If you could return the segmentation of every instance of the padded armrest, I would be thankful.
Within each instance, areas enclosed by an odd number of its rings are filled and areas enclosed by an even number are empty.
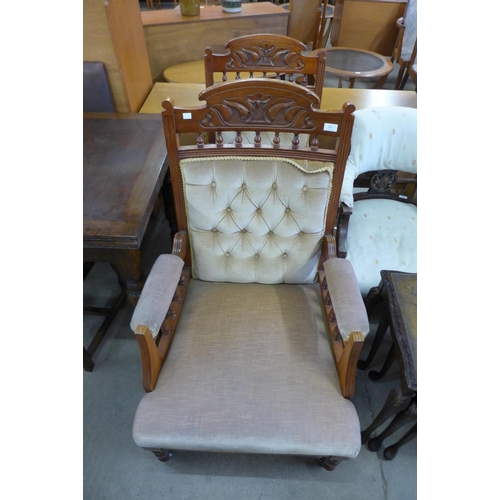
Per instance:
[[[147,279],[139,300],[134,312],[130,325],[134,333],[138,333],[136,330],[139,325],[147,326],[151,332],[153,338],[156,337],[169,309],[184,266],[184,261],[178,256],[169,254],[165,254],[158,257]]]
[[[369,322],[366,310],[352,266],[350,262],[341,258],[331,258],[324,263],[325,275],[327,282],[331,300],[337,321],[337,325],[344,342],[348,340],[352,332],[361,332],[364,338],[369,332]]]

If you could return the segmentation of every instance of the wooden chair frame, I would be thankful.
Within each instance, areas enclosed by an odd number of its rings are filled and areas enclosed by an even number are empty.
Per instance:
[[[135,333],[139,344],[143,366],[143,383],[146,393],[153,390],[170,345],[188,286],[191,273],[191,253],[189,249],[188,228],[179,162],[183,159],[211,156],[220,157],[239,155],[249,155],[259,157],[277,157],[335,162],[331,192],[319,268],[319,277],[331,341],[343,396],[349,399],[354,393],[356,366],[363,343],[363,334],[354,331],[347,342],[343,341],[339,331],[323,270],[323,262],[336,256],[336,242],[334,237],[340,194],[354,120],[353,114],[355,107],[347,102],[341,111],[329,112],[319,110],[319,98],[315,93],[298,85],[277,80],[259,78],[221,83],[204,90],[198,98],[207,103],[198,107],[178,108],[170,98],[164,101],[162,114],[175,204],[178,230],[174,240],[172,253],[182,258],[185,264],[178,286],[160,332],[154,341],[148,326],[139,326]],[[235,145],[222,144],[222,131],[235,131],[238,138],[244,130],[255,132],[254,144],[247,144],[237,140]],[[338,145],[337,150],[319,148],[318,136],[331,136]],[[260,145],[260,133],[268,131],[275,132],[275,144],[271,146]],[[197,140],[195,144],[181,146],[180,135],[196,133]],[[304,133],[310,134],[310,145],[300,145],[298,136]],[[291,145],[282,143],[279,136],[284,133],[294,135]],[[204,135],[213,132],[217,140],[215,144],[205,144]],[[274,113],[279,109],[273,106],[292,111]],[[264,106],[267,111],[264,115],[260,112]]]
[[[414,66],[417,55],[417,40],[416,40],[411,56],[406,66],[406,68],[399,87],[399,90],[403,90],[406,84],[409,76],[414,82],[415,84],[417,86],[417,72]],[[415,86],[415,91],[417,88]]]
[[[240,72],[248,72],[253,79],[253,73],[263,73],[265,77],[277,77],[291,81],[299,82],[305,87],[311,88],[321,99],[326,66],[326,52],[322,51],[316,56],[302,55],[307,49],[303,43],[287,36],[270,34],[258,34],[235,38],[226,43],[225,47],[229,51],[224,54],[215,54],[209,46],[205,51],[204,61],[205,67],[205,82],[207,87],[214,85],[214,72],[223,73],[223,81],[227,81],[227,73],[236,73],[236,79],[240,79]]]

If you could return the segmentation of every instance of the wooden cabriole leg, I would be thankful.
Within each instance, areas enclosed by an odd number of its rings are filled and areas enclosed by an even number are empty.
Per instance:
[[[85,371],[87,371],[91,372],[94,368],[94,364],[90,355],[84,346],[83,351],[83,364]]]
[[[383,301],[382,292],[381,294],[383,285],[381,284],[377,286],[370,289],[364,301],[368,316],[370,318],[373,311],[378,304]]]
[[[384,458],[387,460],[392,460],[396,455],[400,447],[405,444],[409,442],[417,437],[417,424],[415,424],[398,442],[388,447],[384,451]]]
[[[383,366],[379,372],[374,370],[370,371],[368,375],[371,381],[378,381],[382,379],[386,375],[393,363],[395,359],[395,347],[393,343],[388,354]]]
[[[368,443],[368,449],[371,451],[377,451],[381,448],[382,443],[387,437],[391,435],[401,427],[406,424],[415,420],[417,415],[417,405],[415,397],[408,408],[397,414],[391,422],[383,432],[379,435],[374,438],[370,439]]]
[[[390,418],[394,416],[401,411],[406,409],[410,402],[412,395],[405,395],[399,385],[390,392],[383,407],[379,413],[368,427],[368,428],[361,432],[361,439],[363,445],[368,441],[371,433]]]
[[[357,366],[358,369],[363,370],[367,369],[373,360],[381,344],[386,332],[389,327],[389,320],[387,316],[387,312],[384,310],[381,314],[378,327],[375,336],[374,340],[369,353],[365,360],[359,360]]]

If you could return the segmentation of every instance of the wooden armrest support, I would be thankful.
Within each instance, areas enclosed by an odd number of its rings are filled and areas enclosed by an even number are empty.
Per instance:
[[[143,379],[143,387],[146,392],[151,392],[154,388],[164,360],[160,356],[159,351],[148,327],[143,325],[141,325],[136,328],[135,336],[138,343],[141,356]]]
[[[365,331],[351,331],[345,340],[340,333],[337,319],[329,289],[326,276],[326,272],[323,269],[319,274],[320,287],[327,321],[327,325],[331,341],[342,393],[345,398],[350,398],[354,395],[357,364],[367,329],[369,329],[369,325],[367,321],[358,321],[358,318],[354,317],[354,324],[360,324],[359,328]],[[345,298],[349,301],[352,294],[348,294]],[[338,313],[342,318],[342,310]]]
[[[342,202],[340,207],[338,223],[337,232],[337,243],[338,257],[345,258],[347,254],[348,247],[347,243],[347,239],[349,220],[350,215],[352,215],[352,208],[347,206],[346,204]]]
[[[336,240],[334,236],[329,234],[324,236],[323,243],[323,253],[325,257],[325,260],[336,257],[337,250],[336,247]]]
[[[349,399],[354,395],[357,365],[363,344],[364,340],[363,334],[360,332],[352,332],[347,342],[345,343],[343,351],[337,366],[338,373],[343,396]]]
[[[184,267],[182,271],[180,279],[164,321],[162,323],[160,332],[156,339],[153,339],[150,329],[147,326],[141,325],[135,328],[135,336],[138,342],[141,355],[143,374],[143,387],[146,392],[150,392],[154,389],[161,369],[164,361],[167,355],[186,295],[191,273],[191,267]]]
[[[178,255],[160,255],[156,261],[149,275],[131,320],[130,326],[134,332],[140,349],[143,371],[143,386],[146,392],[151,392],[155,386],[163,363],[166,357],[187,291],[191,268],[184,265],[184,260],[179,256],[187,254],[187,236],[184,231],[175,236],[174,252]]]
[[[323,239],[322,246],[322,250],[319,263],[319,270],[323,270],[324,266],[324,262],[331,258],[336,257],[337,249],[336,240],[334,236],[329,234],[325,234]]]
[[[186,231],[180,231],[175,234],[172,246],[172,254],[179,256],[182,260],[186,262],[187,253],[188,247],[188,237]]]

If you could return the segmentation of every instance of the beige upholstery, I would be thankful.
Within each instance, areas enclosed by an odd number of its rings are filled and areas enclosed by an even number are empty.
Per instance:
[[[326,212],[331,186],[333,163],[303,162],[273,158],[229,157],[231,158],[183,160],[181,164],[187,206],[188,224],[193,251],[194,277],[208,281],[275,283],[312,283],[316,276],[321,242],[324,233]]]
[[[329,455],[352,458],[356,457],[361,447],[359,422],[354,405],[342,396],[325,324],[318,284],[308,285],[278,285],[211,283],[191,280],[186,300],[168,356],[154,391],[143,396],[136,414],[133,430],[134,441],[140,446],[174,449],[309,455]]]

